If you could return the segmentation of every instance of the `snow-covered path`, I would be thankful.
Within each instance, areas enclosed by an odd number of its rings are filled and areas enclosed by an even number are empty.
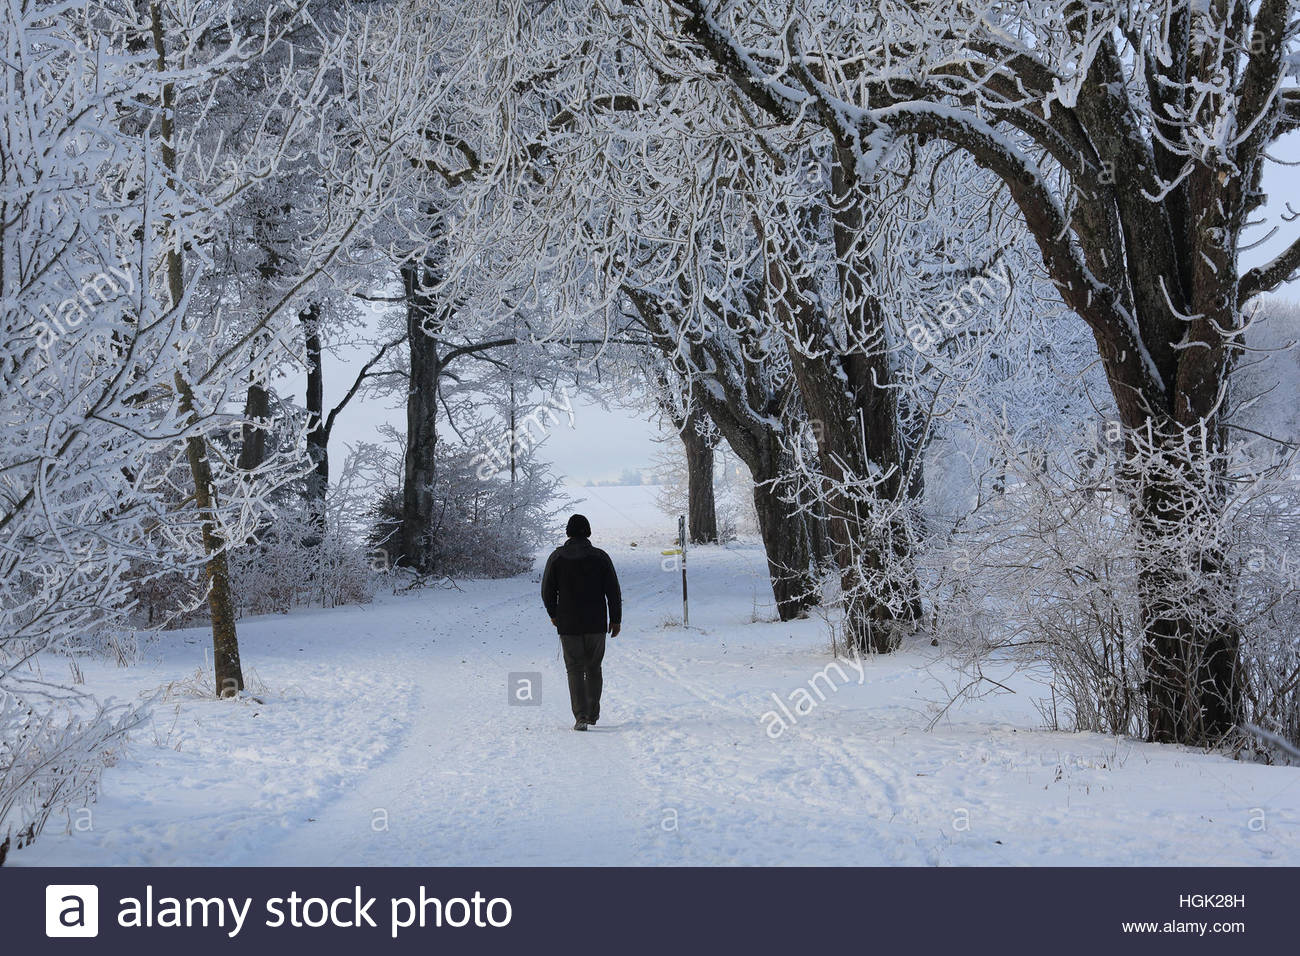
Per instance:
[[[1030,698],[1036,686],[1021,679],[1018,694],[967,704],[925,730],[945,698],[941,681],[956,679],[924,641],[894,656],[832,668],[823,622],[773,623],[761,551],[753,548],[702,548],[691,553],[692,628],[680,628],[679,575],[658,554],[668,538],[630,524],[601,538],[618,565],[627,605],[624,634],[609,642],[602,723],[586,735],[572,732],[558,643],[539,605],[535,575],[385,597],[370,606],[251,619],[240,623],[244,657],[265,687],[263,703],[202,701],[173,686],[125,759],[106,773],[103,797],[88,813],[52,822],[39,842],[11,858],[21,864],[308,864],[341,865],[598,864],[1300,864],[1300,770],[1238,764],[1224,758],[1094,735],[1044,732]],[[192,674],[203,660],[204,632],[167,634],[154,665],[125,669],[85,665],[92,690],[151,687]],[[541,673],[539,705],[509,705],[509,673]],[[805,705],[775,740],[768,736],[778,699]]]

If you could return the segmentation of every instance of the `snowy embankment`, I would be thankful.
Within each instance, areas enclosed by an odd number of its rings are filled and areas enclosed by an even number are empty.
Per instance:
[[[832,667],[823,622],[774,623],[762,552],[753,547],[695,549],[690,556],[691,628],[680,628],[679,573],[662,565],[675,522],[653,512],[650,489],[600,488],[575,491],[622,577],[626,606],[623,635],[609,643],[602,723],[587,735],[572,732],[558,644],[536,597],[536,575],[382,597],[372,606],[247,619],[239,626],[245,662],[263,686],[262,703],[201,701],[175,685],[134,740],[130,753],[106,773],[100,802],[64,827],[54,819],[37,844],[10,857],[13,864],[469,865],[474,864],[1300,864],[1300,769],[1241,764],[1222,757],[1094,735],[1044,732],[1032,699],[1041,689],[1021,678],[1011,684],[1018,692],[955,708],[927,730],[957,678],[924,640],[895,655]],[[83,665],[90,689],[123,697],[191,677],[204,661],[204,631],[166,633],[149,666]],[[509,703],[509,674],[541,673],[539,705]]]

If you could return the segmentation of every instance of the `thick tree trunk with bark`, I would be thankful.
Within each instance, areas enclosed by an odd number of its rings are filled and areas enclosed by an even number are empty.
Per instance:
[[[430,278],[425,265],[411,263],[403,266],[401,272],[406,299],[410,372],[407,401],[407,439],[404,465],[403,508],[399,563],[424,575],[435,571],[432,542],[429,537],[433,523],[434,496],[433,491],[436,472],[438,391],[443,367],[435,335],[440,318],[438,307],[427,290]]]
[[[818,582],[812,567],[814,560],[806,517],[789,502],[782,499],[780,491],[782,475],[781,450],[774,441],[748,464],[754,479],[753,497],[761,536],[764,544],[771,581],[779,618],[786,621],[803,617],[821,600]]]
[[[1241,639],[1240,626],[1222,602],[1223,592],[1215,593],[1226,575],[1224,556],[1216,548],[1189,541],[1188,528],[1209,528],[1222,517],[1189,494],[1189,485],[1184,474],[1164,481],[1147,474],[1138,479],[1143,485],[1134,497],[1135,520],[1144,543],[1139,570],[1144,635],[1143,660],[1146,676],[1148,736],[1159,742],[1218,742],[1236,726],[1241,714],[1242,688],[1238,666]]]
[[[910,564],[910,540],[905,520],[907,458],[899,427],[897,397],[887,347],[885,323],[878,300],[867,290],[863,273],[868,258],[862,248],[860,205],[838,155],[833,168],[835,241],[848,338],[843,354],[831,350],[835,339],[815,291],[811,270],[804,268],[794,242],[767,241],[767,277],[770,306],[788,335],[793,373],[812,424],[824,481],[827,533],[840,575],[846,644],[861,653],[887,653],[897,648],[903,627],[910,623],[918,605],[918,588]],[[820,352],[808,347],[818,342]]]
[[[714,450],[717,439],[699,427],[708,421],[696,403],[678,428],[685,448],[688,477],[688,533],[691,544],[716,544],[719,538],[717,523],[714,478]]]
[[[1228,156],[1209,154],[1182,176],[1182,159],[1173,159],[1107,130],[1120,157],[1116,176],[1097,177],[1092,198],[1099,209],[1081,223],[1081,238],[1101,270],[1112,255],[1128,268],[1103,273],[1122,294],[1111,308],[1120,315],[1090,315],[1083,301],[1075,306],[1091,323],[1127,436],[1127,459],[1121,471],[1139,538],[1139,574],[1148,734],[1155,741],[1214,745],[1242,720],[1242,693],[1238,664],[1242,622],[1233,619],[1227,598],[1233,591],[1220,535],[1227,495],[1223,472],[1226,450],[1220,417],[1242,326],[1237,248],[1250,201],[1241,171]],[[1104,56],[1089,77],[1086,123],[1104,130],[1114,121],[1102,112],[1103,89],[1119,67]],[[1181,183],[1160,201],[1131,193],[1143,187],[1141,163],[1153,161],[1180,171]],[[1124,260],[1123,248],[1115,248],[1114,221],[1131,247],[1143,251]],[[1131,309],[1135,323],[1122,314]]]
[[[1227,451],[1220,419],[1242,319],[1238,298],[1236,247],[1240,224],[1224,212],[1240,205],[1241,197],[1225,186],[1231,173],[1206,164],[1185,179],[1189,217],[1167,264],[1175,266],[1172,275],[1160,269],[1161,257],[1132,262],[1128,277],[1145,354],[1143,363],[1127,360],[1132,348],[1128,335],[1114,327],[1098,326],[1099,349],[1126,431],[1126,459],[1120,471],[1139,541],[1139,578],[1148,734],[1153,741],[1217,745],[1242,719],[1242,685],[1238,667],[1242,622],[1233,618],[1228,597],[1233,591],[1221,530],[1228,492],[1223,473]],[[1162,227],[1160,206],[1151,203],[1131,209],[1126,226],[1136,234],[1154,236]],[[1172,309],[1169,288],[1184,305]]]
[[[307,369],[306,408],[308,416],[308,429],[306,437],[307,452],[313,471],[307,476],[305,491],[310,521],[314,529],[313,539],[304,543],[310,547],[319,545],[325,533],[326,517],[326,502],[329,484],[328,433],[323,408],[323,371],[319,305],[313,304],[298,315],[303,327]]]

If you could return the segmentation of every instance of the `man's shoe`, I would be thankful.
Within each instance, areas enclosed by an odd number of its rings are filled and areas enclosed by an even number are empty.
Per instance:
[[[587,731],[588,725],[586,721],[582,719],[578,719],[575,723],[573,730],[578,731]]]
[[[593,727],[598,723],[598,718],[591,718],[587,720],[588,727]]]

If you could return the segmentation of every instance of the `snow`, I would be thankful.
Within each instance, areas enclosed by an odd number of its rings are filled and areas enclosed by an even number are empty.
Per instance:
[[[647,488],[570,488],[619,569],[626,603],[624,632],[608,645],[603,719],[588,734],[573,733],[557,640],[543,615],[534,574],[383,596],[372,605],[244,619],[239,630],[255,698],[221,703],[184,694],[184,682],[203,666],[207,635],[200,629],[166,633],[150,663],[127,668],[83,659],[87,688],[101,694],[145,693],[174,681],[125,756],[109,769],[89,819],[75,812],[66,833],[56,819],[33,846],[11,855],[13,865],[927,864],[1244,865],[1300,863],[1300,769],[1247,764],[1186,749],[1095,735],[1045,732],[1032,702],[1038,686],[1013,677],[1016,692],[951,709],[928,731],[955,676],[927,640],[916,639],[895,655],[842,668],[848,679],[813,680],[832,661],[823,621],[775,622],[762,551],[753,544],[690,549],[691,628],[680,628],[679,570],[659,553],[670,545],[676,519],[658,513]],[[774,740],[763,716],[813,682],[822,693]],[[508,673],[540,672],[540,706],[509,706]]]

